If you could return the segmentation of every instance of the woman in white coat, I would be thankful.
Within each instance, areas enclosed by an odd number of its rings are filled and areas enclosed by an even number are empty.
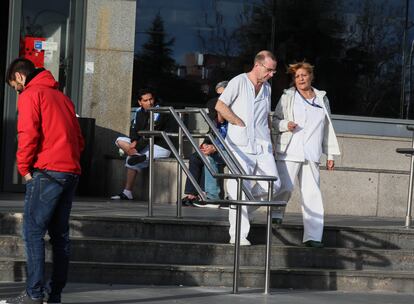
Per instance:
[[[276,162],[282,185],[277,199],[286,200],[290,199],[297,176],[302,198],[302,211],[304,227],[303,243],[307,246],[319,248],[323,247],[322,239],[324,220],[324,211],[322,197],[320,189],[320,180],[319,165],[322,152],[328,156],[326,166],[328,170],[334,170],[334,163],[333,156],[340,154],[338,142],[331,121],[329,103],[326,92],[315,89],[311,85],[314,77],[313,66],[305,61],[289,65],[288,72],[292,77],[294,86],[286,90],[280,99],[273,116],[272,124],[277,133],[275,150],[276,154]]]

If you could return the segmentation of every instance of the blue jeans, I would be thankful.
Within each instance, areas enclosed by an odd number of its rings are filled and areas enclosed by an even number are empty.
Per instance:
[[[204,164],[200,158],[197,153],[193,153],[190,157],[189,162],[189,170],[192,174],[195,179],[202,189],[206,194],[209,199],[219,199],[220,190],[220,186],[218,180],[214,178],[211,174],[208,169],[205,168]],[[216,173],[218,170],[218,165],[223,163],[219,154],[215,153],[207,157]],[[185,194],[189,194],[198,195],[197,191],[189,179],[187,178],[185,186]]]
[[[212,175],[209,170],[205,167],[204,168],[204,188],[207,195],[208,199],[216,200],[220,199],[220,191],[221,191],[220,187],[219,180],[212,176]],[[219,165],[223,164],[223,161],[220,156],[219,153],[215,153],[210,156],[207,157],[209,161],[215,172],[219,172]]]
[[[49,284],[49,300],[59,303],[62,290],[66,284],[69,265],[70,244],[69,235],[69,219],[72,205],[72,201],[77,184],[79,176],[74,174],[52,171],[44,171],[45,173],[37,171],[33,173],[33,177],[26,185],[26,192],[24,206],[23,233],[23,238],[25,245],[27,264],[27,275],[26,290],[28,295],[35,299],[43,298],[45,286],[44,274],[45,270],[45,249],[44,237],[47,231],[52,245],[53,263],[51,278]]]

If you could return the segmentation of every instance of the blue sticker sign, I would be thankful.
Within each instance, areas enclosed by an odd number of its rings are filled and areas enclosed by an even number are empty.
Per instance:
[[[42,50],[42,41],[38,40],[35,40],[34,43],[34,49],[38,50],[38,51]]]

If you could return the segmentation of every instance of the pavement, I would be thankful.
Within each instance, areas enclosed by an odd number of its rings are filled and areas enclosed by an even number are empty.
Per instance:
[[[82,284],[70,283],[65,289],[62,297],[65,304],[90,304],[94,303],[109,304],[132,304],[136,303],[155,304],[173,303],[180,304],[210,304],[215,303],[248,304],[246,303],[263,304],[273,303],[282,304],[383,304],[410,304],[414,303],[414,293],[410,294],[377,292],[352,293],[350,292],[326,291],[272,290],[269,295],[264,295],[262,289],[255,289],[241,288],[238,294],[232,294],[231,288],[184,287],[182,286],[147,286],[125,285]],[[23,289],[22,283],[0,283],[0,298],[14,295]]]

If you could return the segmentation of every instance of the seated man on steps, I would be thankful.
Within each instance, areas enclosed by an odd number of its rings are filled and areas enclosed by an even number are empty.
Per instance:
[[[116,146],[121,149],[127,156],[125,167],[127,168],[127,174],[125,187],[123,191],[119,194],[111,197],[112,200],[133,200],[132,192],[133,186],[135,182],[138,171],[149,166],[149,139],[139,135],[138,131],[149,130],[150,120],[150,114],[147,110],[152,107],[156,106],[154,93],[148,89],[143,89],[139,91],[138,100],[139,108],[136,113],[134,118],[131,123],[130,137],[118,137],[115,142]],[[169,157],[170,151],[165,141],[161,138],[155,136],[154,151],[154,159]],[[168,123],[168,114],[154,113],[154,130],[166,130]]]
[[[189,169],[201,187],[206,193],[207,198],[211,200],[219,200],[221,189],[219,181],[215,178],[205,166],[199,155],[195,152],[190,156],[189,163]],[[207,204],[199,201],[197,191],[189,179],[187,179],[185,186],[185,192],[186,196],[182,199],[183,206],[191,206],[213,208],[219,208],[219,205]],[[224,162],[214,145],[206,138],[200,146],[201,152],[205,155],[216,172],[220,171],[218,167],[224,165]],[[213,98],[208,101],[206,106],[208,110],[210,119],[215,123],[217,128],[222,136],[225,137],[227,130],[227,123],[215,109],[218,98],[218,97]],[[215,88],[217,94],[221,94],[227,85],[228,81],[222,81],[217,84]]]

